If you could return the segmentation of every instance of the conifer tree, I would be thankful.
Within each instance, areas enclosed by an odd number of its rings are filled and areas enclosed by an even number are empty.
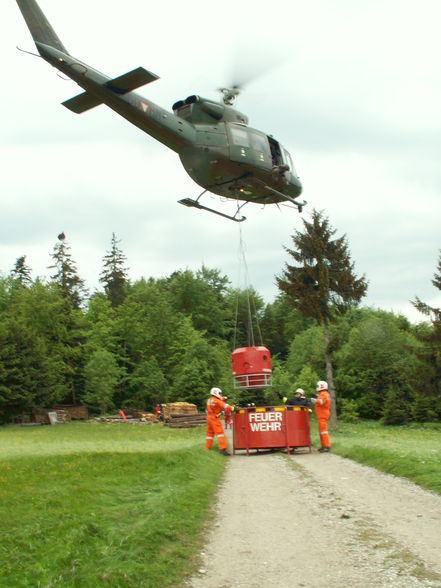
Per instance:
[[[100,275],[100,282],[103,283],[106,294],[113,308],[118,307],[125,299],[127,291],[128,280],[127,273],[128,269],[124,266],[126,259],[122,251],[118,246],[120,242],[116,237],[115,233],[112,233],[111,246],[111,250],[107,252],[103,259],[104,268]]]
[[[326,367],[326,377],[332,401],[330,426],[335,426],[337,421],[336,406],[336,397],[333,379],[333,368],[330,348],[329,323],[334,321],[339,314],[343,314],[352,306],[357,304],[366,293],[367,285],[364,276],[359,278],[355,275],[345,235],[335,239],[336,230],[331,227],[329,220],[322,212],[313,209],[311,223],[304,219],[304,232],[296,231],[292,237],[294,248],[285,248],[295,263],[291,265],[287,263],[281,276],[276,277],[278,288],[287,294],[290,304],[307,317],[311,317],[323,326],[324,340],[324,355]]]
[[[53,265],[49,266],[49,269],[57,269],[56,273],[51,277],[59,286],[64,297],[69,300],[73,308],[79,309],[87,295],[87,290],[82,279],[78,276],[76,265],[72,258],[69,245],[67,244],[64,232],[58,234],[58,241],[54,247],[52,257],[54,261]]]
[[[410,413],[410,405],[402,391],[397,385],[392,384],[387,388],[385,402],[383,408],[382,423],[386,425],[401,425],[408,422]]]
[[[441,309],[436,308],[432,307],[427,304],[423,302],[417,297],[416,297],[414,302],[411,302],[417,310],[430,318],[433,325],[441,341]],[[435,273],[432,283],[437,289],[441,291],[441,253],[438,262],[437,269],[439,273]]]
[[[31,270],[26,264],[26,256],[24,255],[19,257],[16,261],[13,269],[11,273],[12,278],[17,281],[20,285],[25,286],[29,286],[32,282],[31,274]]]
[[[440,398],[441,388],[441,309],[428,305],[416,297],[412,303],[417,310],[429,318],[431,323],[431,328],[421,328],[417,331],[416,336],[424,345],[424,350],[418,354],[428,367],[425,374],[426,383],[423,383],[420,390],[417,395],[417,405],[414,409],[418,412],[419,420],[434,420],[441,417],[441,402]],[[432,284],[441,292],[441,253],[440,255],[437,267],[438,274],[435,272]]]
[[[86,392],[82,400],[89,406],[94,409],[98,409],[101,415],[108,410],[113,407],[113,394],[117,387],[120,374],[116,359],[113,354],[104,349],[97,349],[92,355],[85,368],[85,388]]]

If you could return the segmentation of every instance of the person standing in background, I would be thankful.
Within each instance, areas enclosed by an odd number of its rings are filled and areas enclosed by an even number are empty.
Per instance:
[[[311,398],[311,402],[315,405],[315,411],[317,419],[321,446],[318,452],[323,453],[330,452],[330,441],[327,424],[330,414],[331,397],[328,391],[328,385],[326,381],[318,381],[316,390],[318,394],[317,398]]]
[[[220,417],[221,410],[225,412],[233,408],[223,400],[221,388],[213,387],[210,391],[210,396],[206,403],[207,425],[205,447],[206,450],[210,450],[213,443],[214,436],[217,436],[219,449],[220,453],[226,456],[231,455],[227,450],[227,445],[224,431]]]

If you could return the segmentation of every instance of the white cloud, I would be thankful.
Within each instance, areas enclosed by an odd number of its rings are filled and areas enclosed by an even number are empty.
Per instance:
[[[323,209],[339,234],[346,233],[358,273],[365,273],[370,283],[367,304],[403,312],[415,319],[409,300],[417,294],[426,301],[434,297],[431,282],[441,246],[439,235],[441,172],[439,165],[441,118],[441,73],[438,62],[441,46],[438,30],[441,8],[437,0],[391,0],[281,1],[271,11],[249,0],[238,3],[228,0],[218,6],[195,0],[190,7],[178,1],[160,5],[137,0],[101,0],[61,3],[57,0],[40,0],[41,7],[71,53],[112,77],[142,64],[162,78],[139,91],[169,110],[173,102],[195,92],[215,98],[215,88],[229,82],[236,72],[254,73],[256,63],[262,66],[266,75],[250,81],[237,106],[250,116],[250,124],[276,136],[293,154],[309,205],[305,210]],[[33,44],[16,3],[2,4],[2,22],[8,23],[0,40],[7,91],[0,95],[1,136],[0,271],[9,272],[18,256],[25,254],[35,274],[49,274],[50,255],[58,233],[64,229],[81,275],[92,289],[97,286],[102,259],[114,231],[121,240],[132,278],[166,275],[178,268],[218,267],[237,283],[239,226],[218,217],[177,205],[177,199],[196,196],[200,191],[184,171],[176,155],[102,106],[77,117],[59,104],[80,91],[74,83],[62,81],[45,62],[16,51],[15,45],[34,51]],[[246,205],[244,213],[248,220],[242,225],[251,284],[269,301],[278,293],[274,281],[287,259],[283,246],[290,245],[290,235],[302,226],[302,217],[292,209]],[[235,208],[216,199],[213,204],[228,211]],[[278,67],[268,72],[268,61]]]

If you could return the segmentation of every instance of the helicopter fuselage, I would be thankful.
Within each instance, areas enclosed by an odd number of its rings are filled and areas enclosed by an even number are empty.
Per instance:
[[[196,145],[192,145],[179,152],[179,156],[185,169],[196,183],[214,193],[229,198],[265,204],[280,202],[281,197],[267,188],[273,185],[277,190],[294,198],[301,193],[302,187],[292,165],[289,153],[272,138],[255,129],[239,127],[236,123],[225,122],[215,125],[196,125]],[[278,145],[278,159],[271,153],[271,145]],[[285,172],[279,173],[280,166],[286,166]]]
[[[294,200],[302,192],[302,186],[296,173],[289,153],[271,136],[249,126],[247,117],[228,105],[195,96],[191,96],[174,104],[172,113],[132,91],[159,78],[142,67],[112,79],[70,55],[53,30],[35,0],[16,0],[27,23],[41,57],[82,87],[84,92],[64,102],[64,106],[74,112],[80,114],[101,104],[105,104],[127,120],[177,153],[186,171],[194,181],[206,190],[227,198],[265,204],[289,201],[301,208],[302,204]]]
[[[281,192],[289,197],[295,198],[301,194],[302,187],[288,151],[284,148],[271,136],[248,126],[248,117],[230,106],[197,96],[190,96],[184,101],[179,101],[173,105],[173,111],[178,118],[193,123],[196,131],[196,142],[178,154],[187,172],[196,183],[212,192],[225,197],[265,204],[279,202]]]

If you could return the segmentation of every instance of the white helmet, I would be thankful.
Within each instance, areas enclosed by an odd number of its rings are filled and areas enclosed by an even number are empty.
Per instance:
[[[213,387],[210,391],[210,395],[217,397],[217,398],[222,400],[222,391],[221,389],[217,387]]]
[[[295,394],[300,393],[302,395],[304,395],[304,390],[301,388],[297,388],[295,392]]]
[[[317,384],[316,392],[317,391],[328,390],[328,385],[326,381],[319,381]]]

